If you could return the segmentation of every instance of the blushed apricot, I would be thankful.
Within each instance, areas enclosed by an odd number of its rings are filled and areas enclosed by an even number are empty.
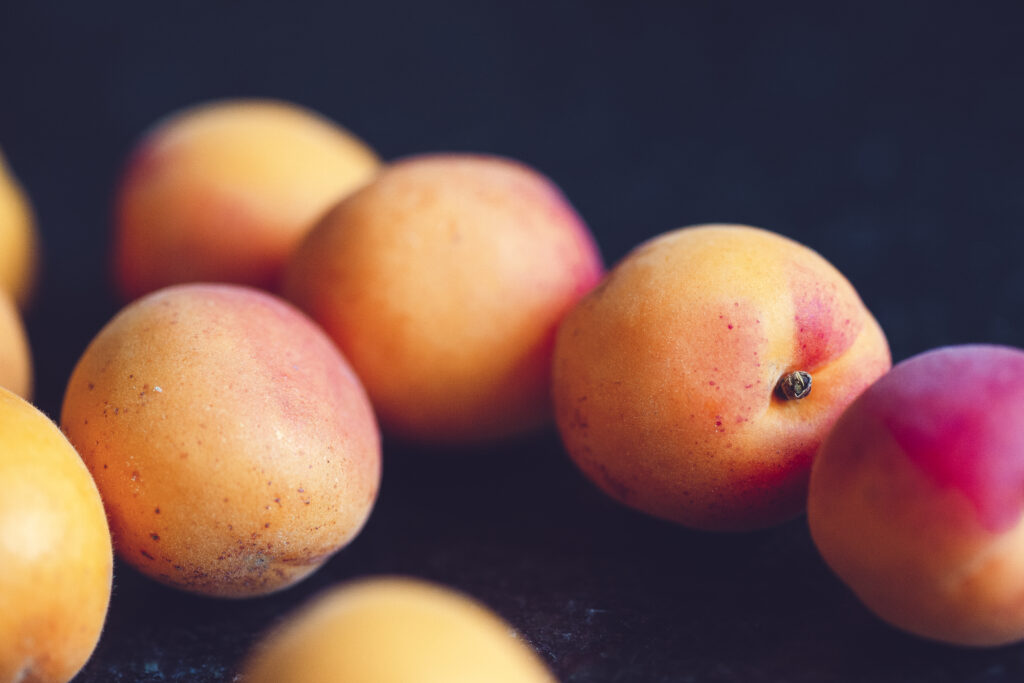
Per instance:
[[[230,100],[209,103],[184,110],[158,123],[137,146],[129,161],[117,193],[114,245],[114,274],[122,296],[128,300],[168,285],[198,281],[232,282],[276,290],[285,261],[299,240],[328,207],[371,178],[380,164],[375,154],[363,143],[331,121],[296,105],[272,100]]]
[[[307,317],[276,297],[236,285],[196,285],[169,287],[141,299],[121,311],[89,345],[72,374],[64,401],[61,424],[93,475],[104,498],[118,555],[147,575],[172,586],[209,595],[241,598],[286,588],[311,573],[358,534],[373,506],[380,479],[380,446],[375,420],[361,385],[333,344]]]
[[[28,340],[18,311],[14,303],[5,292],[0,291],[0,387],[4,387],[27,399],[31,399],[33,382],[31,356]]]
[[[35,282],[38,256],[38,243],[33,212],[27,196],[6,165],[4,158],[0,153],[0,289],[13,296],[20,306],[25,306],[31,297]]]
[[[109,530],[97,488],[75,450],[47,417],[16,395],[0,387],[0,681],[62,683],[70,680],[88,660],[98,641],[105,620],[111,591],[113,555]]]
[[[247,683],[426,683],[556,683],[536,654],[515,634],[512,628],[482,605],[454,591],[422,581],[402,578],[378,578],[354,582],[323,594],[286,621],[253,650],[242,678]]]
[[[385,169],[372,183],[340,203],[310,233],[291,259],[286,278],[285,294],[321,324],[348,357],[365,384],[384,428],[409,441],[438,444],[485,442],[536,429],[550,420],[550,363],[555,328],[566,311],[596,283],[604,269],[591,234],[565,198],[550,181],[522,164],[493,157],[452,154],[409,158]]]
[[[752,227],[715,225],[680,229],[655,238],[635,249],[565,318],[559,330],[555,355],[553,390],[558,424],[568,453],[587,476],[613,498],[639,510],[692,527],[713,530],[743,530],[769,526],[795,516],[804,510],[811,457],[843,409],[891,364],[885,336],[848,281],[817,253],[782,236]]]
[[[808,512],[811,534],[824,559],[870,610],[893,625],[922,636],[962,645],[991,646],[1024,639],[1024,379],[1024,351],[1006,347],[978,345],[936,349],[903,361],[864,392],[844,413],[823,445],[812,470]]]

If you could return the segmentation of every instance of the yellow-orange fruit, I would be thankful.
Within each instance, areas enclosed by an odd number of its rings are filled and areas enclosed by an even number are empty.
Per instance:
[[[118,555],[150,577],[182,589],[215,596],[244,597],[280,590],[309,575],[358,534],[374,503],[380,479],[380,445],[374,417],[360,383],[329,339],[307,318],[285,302],[257,290],[231,285],[181,285],[156,292],[123,309],[91,342],[71,376],[64,402],[61,424],[95,478],[105,502]]]
[[[0,388],[0,681],[53,683],[69,681],[87,661],[96,646],[105,620],[111,591],[113,557],[109,530],[97,488],[76,452],[53,423],[35,408],[9,391]]]
[[[28,340],[18,311],[14,303],[5,292],[0,291],[0,387],[4,387],[27,399],[31,399],[33,382],[31,356]]]
[[[128,300],[171,284],[199,281],[229,282],[276,289],[286,259],[307,230],[335,202],[370,179],[380,164],[375,154],[367,146],[334,123],[297,105],[272,100],[227,100],[190,108],[158,123],[139,144],[128,163],[117,195],[114,246],[115,276],[121,295]]]
[[[513,629],[485,607],[456,592],[421,581],[402,578],[378,578],[355,582],[324,594],[290,618],[253,650],[242,678],[248,683],[427,683],[556,683],[535,653],[514,633]]]
[[[10,294],[23,307],[30,299],[35,282],[38,254],[38,247],[34,216],[27,196],[7,167],[4,158],[0,153],[0,289]]]
[[[712,530],[744,530],[772,525],[803,512],[812,456],[843,409],[891,364],[886,338],[848,281],[817,253],[782,236],[745,226],[701,226],[674,231],[653,239],[633,251],[566,318],[558,331],[553,384],[557,421],[569,454],[589,478],[615,499],[647,513],[693,527]],[[777,387],[784,377],[793,382],[799,370],[810,374],[813,388],[807,396],[787,401]]]
[[[550,366],[554,332],[563,314],[596,283],[604,270],[592,236],[565,198],[550,181],[522,164],[494,157],[449,154],[414,157],[386,168],[370,185],[347,198],[322,219],[297,250],[287,272],[285,294],[313,316],[338,343],[365,384],[384,428],[409,441],[442,444],[485,442],[532,430],[550,421]]]

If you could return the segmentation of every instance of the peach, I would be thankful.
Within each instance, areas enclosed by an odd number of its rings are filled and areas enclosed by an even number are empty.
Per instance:
[[[556,342],[553,388],[557,422],[567,450],[580,469],[606,493],[630,507],[692,527],[710,530],[747,530],[779,523],[803,511],[812,456],[838,415],[868,385],[891,366],[886,337],[847,280],[817,253],[782,236],[751,227],[713,225],[680,229],[652,239],[629,254],[563,321]]]
[[[384,428],[405,440],[431,444],[460,444],[486,442],[532,430],[550,421],[550,366],[554,332],[563,314],[599,280],[603,267],[591,233],[552,182],[522,164],[494,157],[450,154],[415,157],[390,166],[368,186],[340,203],[314,228],[292,258],[286,276],[286,295],[321,323],[351,361],[366,386]]]
[[[158,123],[139,144],[127,164],[115,202],[114,273],[121,295],[128,300],[168,285],[194,281],[229,282],[276,289],[286,258],[314,221],[336,201],[370,179],[380,165],[377,157],[366,145],[329,120],[296,105],[271,100],[229,100],[192,107]]]
[[[0,387],[4,387],[27,399],[31,398],[33,384],[31,354],[27,338],[21,318],[13,300],[4,292],[0,290]]]
[[[848,408],[824,443],[812,470],[808,515],[812,536],[824,559],[870,610],[891,624],[921,636],[964,645],[989,646],[1024,639],[1024,430],[1024,350],[979,345],[944,348],[927,352],[898,364]]]
[[[9,170],[1,153],[0,156],[0,290],[8,292],[23,307],[30,299],[35,282],[38,254],[38,242],[32,208],[25,193]]]
[[[283,589],[310,574],[357,535],[373,507],[380,479],[380,444],[375,420],[361,385],[333,344],[307,317],[276,297],[238,285],[194,285],[173,286],[144,297],[120,312],[92,341],[72,373],[64,400],[61,424],[93,475],[105,501],[118,555],[148,576],[181,589],[214,596],[247,597]]]
[[[253,650],[241,679],[248,683],[410,683],[552,683],[556,682],[538,657],[502,620],[485,607],[454,591],[417,580],[401,578],[374,578],[355,582],[325,593],[290,618]]]
[[[0,389],[0,681],[66,683],[81,669],[94,650],[105,621],[111,590],[113,557],[110,534],[99,493],[81,459],[56,426],[37,409],[7,390]]]

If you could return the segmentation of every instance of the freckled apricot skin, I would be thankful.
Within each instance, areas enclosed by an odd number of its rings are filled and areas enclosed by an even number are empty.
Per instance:
[[[65,683],[83,667],[95,648],[105,620],[111,591],[113,556],[109,531],[98,489],[73,448],[50,419],[16,395],[0,387],[0,680],[37,683]]]
[[[4,292],[0,291],[0,387],[4,387],[27,399],[31,399],[33,384],[31,354],[26,334],[18,311],[13,301]]]
[[[813,467],[809,494],[808,519],[812,536],[824,559],[870,610],[894,626],[927,638],[968,646],[993,646],[1024,639],[1024,521],[1022,517],[1024,474],[1024,351],[1005,347],[976,345],[935,349],[902,362],[863,393],[841,417],[823,445]]]
[[[118,555],[149,577],[178,588],[211,596],[248,597],[283,589],[310,574],[357,535],[372,509],[380,479],[380,446],[376,424],[363,389],[346,362],[322,331],[293,307],[271,295],[240,286],[194,284],[166,288],[141,299],[121,311],[93,340],[73,371],[64,400],[61,425],[91,471],[104,498]]]
[[[421,581],[403,578],[372,578],[348,584],[323,594],[286,621],[252,651],[242,678],[247,683],[410,683],[556,683],[537,655],[515,635],[511,627],[483,606],[459,593]]]
[[[128,162],[118,190],[115,209],[114,272],[117,286],[125,301],[172,284],[201,281],[231,282],[276,290],[285,261],[304,234],[328,207],[372,177],[379,165],[378,157],[367,146],[331,121],[296,105],[273,100],[231,100],[208,103],[184,110],[158,123],[140,142]]]
[[[565,447],[583,473],[616,500],[637,509],[696,529],[747,531],[779,523],[803,512],[812,456],[840,412],[891,364],[884,335],[847,280],[817,253],[782,236],[752,227],[712,225],[675,230],[635,248],[561,323],[556,344],[553,383],[556,417]],[[809,371],[814,381],[810,396],[783,402],[773,391],[780,377],[797,370]]]
[[[1,153],[0,155],[0,289],[13,296],[17,303],[23,307],[27,305],[31,297],[35,283],[38,257],[38,241],[32,208],[24,191],[9,170]]]
[[[284,293],[322,325],[349,358],[365,384],[385,430],[407,441],[428,444],[468,444],[494,441],[536,429],[550,421],[550,366],[554,331],[563,314],[600,279],[604,267],[590,232],[559,190],[543,176],[522,164],[494,157],[459,154],[433,154],[406,159],[385,169],[372,183],[340,203],[309,234],[290,261]]]

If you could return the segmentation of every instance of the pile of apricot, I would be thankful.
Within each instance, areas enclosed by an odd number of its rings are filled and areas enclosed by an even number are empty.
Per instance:
[[[0,681],[68,681],[82,667],[98,640],[111,593],[112,552],[147,576],[181,590],[238,599],[284,589],[307,577],[354,539],[370,516],[381,483],[381,435],[434,450],[486,445],[556,423],[569,456],[589,479],[615,500],[651,515],[704,530],[748,530],[774,525],[807,511],[811,534],[826,561],[871,610],[898,627],[950,643],[989,645],[1024,639],[1024,526],[1021,522],[1024,478],[1024,351],[996,346],[954,347],[925,353],[892,368],[886,337],[849,282],[819,254],[781,235],[748,226],[708,225],[674,230],[643,243],[606,274],[592,233],[553,182],[521,162],[484,155],[430,154],[383,164],[369,147],[326,117],[277,101],[222,101],[179,112],[149,130],[132,155],[118,186],[112,244],[114,280],[126,305],[86,347],[68,382],[59,428],[31,405],[32,362],[19,311],[31,302],[39,246],[29,201],[0,160],[0,387],[0,517]],[[553,681],[542,661],[500,619],[467,597],[407,578],[377,578],[330,591],[273,631],[245,663],[244,681],[484,681]]]

